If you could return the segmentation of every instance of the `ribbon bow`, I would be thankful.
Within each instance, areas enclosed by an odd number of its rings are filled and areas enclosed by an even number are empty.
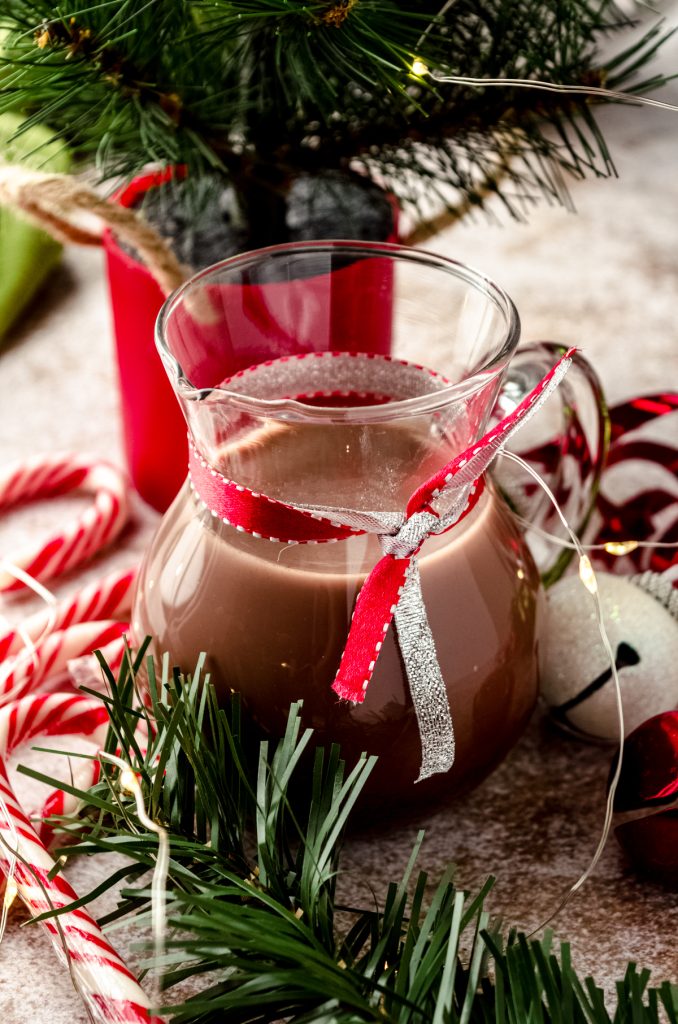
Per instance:
[[[418,782],[435,773],[449,771],[454,761],[455,741],[448,699],[421,591],[417,554],[428,537],[450,530],[470,512],[482,493],[482,476],[502,448],[557,387],[570,366],[574,349],[570,349],[516,408],[481,439],[445,465],[411,495],[404,513],[373,512],[285,503],[249,489],[223,476],[206,462],[189,442],[189,477],[194,491],[207,509],[226,524],[260,538],[287,544],[335,542],[363,533],[377,533],[384,554],[367,577],[359,593],[341,661],[332,687],[339,697],[358,703],[364,701],[385,635],[394,619],[419,728],[423,755]]]

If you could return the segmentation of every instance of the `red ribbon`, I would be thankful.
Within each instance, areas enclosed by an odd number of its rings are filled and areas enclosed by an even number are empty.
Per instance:
[[[363,702],[386,634],[398,605],[409,567],[419,548],[405,556],[386,554],[379,560],[366,579],[358,595],[349,632],[336,677],[332,688],[341,698],[355,702]],[[456,522],[461,522],[474,508],[484,488],[480,480],[470,493],[468,501]],[[428,510],[425,503],[415,511]],[[416,493],[408,505],[409,510]]]
[[[209,465],[190,443],[189,448],[189,474],[194,490],[214,516],[237,529],[255,536],[285,543],[322,543],[343,540],[363,532],[343,525],[328,516],[310,512],[251,490],[225,477]],[[393,618],[410,565],[428,535],[437,531],[432,526],[413,550],[403,554],[385,554],[366,578],[358,597],[345,648],[333,688],[340,697],[355,702],[363,702],[386,633]],[[422,512],[432,514],[432,522],[439,514],[439,497],[454,490],[467,496],[452,526],[471,512],[483,491],[478,480],[509,436],[534,410],[535,405],[556,385],[575,350],[571,348],[516,409],[478,441],[446,464],[412,494],[407,505],[405,522]]]

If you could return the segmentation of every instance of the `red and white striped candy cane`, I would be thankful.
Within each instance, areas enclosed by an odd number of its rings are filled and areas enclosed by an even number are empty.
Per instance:
[[[37,815],[30,815],[40,839],[46,848],[50,849],[55,840],[55,830],[58,824],[54,819],[76,814],[83,804],[82,798],[58,788],[49,793]],[[99,781],[101,774],[101,761],[82,759],[72,769],[71,786],[86,792]],[[142,753],[145,753],[146,734],[141,720],[137,729],[137,735]],[[59,835],[58,842],[64,844],[64,835]]]
[[[64,670],[66,666],[76,685],[84,681],[91,687],[96,687],[101,675],[99,665],[89,651],[102,642],[112,633],[115,638],[101,647],[101,652],[114,675],[120,667],[125,650],[125,638],[119,633],[127,627],[89,621],[122,616],[127,619],[131,610],[133,588],[137,577],[138,568],[113,571],[101,580],[90,584],[54,606],[41,610],[24,621],[19,628],[10,629],[0,637],[0,704],[23,695],[25,685],[32,690]],[[53,841],[53,827],[44,819],[75,812],[79,799],[58,789],[48,796],[39,815],[40,821],[36,826],[41,841],[48,847]],[[84,760],[76,764],[73,771],[74,785],[85,790],[98,781],[100,766],[97,761]],[[80,623],[87,623],[82,629],[48,641],[50,635],[65,631]],[[13,689],[3,695],[3,682]],[[37,645],[33,650],[26,650],[26,643]],[[2,664],[11,655],[17,655],[12,660]]]
[[[55,827],[57,823],[53,822],[49,819],[75,814],[82,805],[81,799],[71,793],[67,793],[60,789],[55,789],[46,797],[38,816],[40,821],[34,821],[34,826],[42,844],[49,849],[55,841]],[[98,782],[101,774],[101,766],[99,760],[82,760],[73,767],[71,785],[85,792]],[[63,843],[63,836],[59,836],[59,841]]]
[[[128,489],[124,474],[112,465],[75,454],[39,456],[0,468],[0,510],[34,499],[56,496],[75,491],[83,491],[93,495],[93,502],[64,529],[37,547],[24,550],[13,559],[13,563],[37,580],[49,579],[78,565],[102,549],[118,535],[128,517]],[[23,590],[26,585],[10,573],[0,571],[0,592]]]
[[[69,660],[67,665],[69,680],[76,689],[94,690],[99,693],[104,693],[108,691],[108,684],[102,674],[101,666],[93,651]],[[105,645],[99,645],[95,648],[103,657],[110,671],[114,676],[118,676],[128,644],[129,625],[120,623],[124,633]]]
[[[104,649],[104,654],[113,655],[112,660],[120,663],[123,651],[121,638],[129,629],[129,624],[113,621],[79,623],[47,635],[32,651],[28,649],[5,661],[0,667],[0,705],[16,699],[35,689],[46,680],[65,671],[70,661],[92,653],[96,649]],[[117,641],[113,650],[105,647]]]
[[[21,699],[0,709],[0,819],[0,870],[6,873],[12,868],[12,850],[17,857],[13,878],[20,896],[34,917],[50,909],[64,907],[78,898],[63,877],[48,878],[54,864],[17,799],[9,780],[4,760],[19,745],[40,734],[74,734],[88,736],[96,743],[100,743],[107,724],[107,712],[101,703],[79,695],[44,694]],[[136,979],[104,936],[95,921],[82,907],[43,922],[60,957],[67,962],[80,994],[95,1024],[150,1024],[149,1001]]]
[[[117,570],[100,580],[86,586],[70,597],[58,603],[54,608],[41,610],[28,618],[21,624],[21,629],[13,628],[0,635],[0,662],[21,650],[27,641],[34,643],[42,639],[47,632],[53,632],[78,623],[106,619],[129,619],[134,585],[137,577],[138,569],[134,568],[122,570]]]
[[[55,841],[55,829],[58,824],[54,819],[76,814],[83,804],[81,798],[73,794],[57,788],[49,793],[37,815],[31,815],[41,842],[49,849]],[[82,759],[72,769],[71,786],[86,792],[99,781],[101,774],[101,761]],[[147,741],[147,733],[144,726],[146,720],[142,719],[137,727],[136,734],[142,753],[145,753],[145,745]],[[59,842],[64,843],[64,835],[59,835]],[[119,755],[121,751],[115,751]]]

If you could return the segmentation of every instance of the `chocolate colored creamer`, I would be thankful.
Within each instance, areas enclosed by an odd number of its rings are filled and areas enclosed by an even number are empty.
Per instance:
[[[452,794],[479,781],[510,749],[527,723],[537,692],[536,632],[539,586],[537,573],[513,519],[489,484],[472,514],[446,534],[427,540],[419,556],[422,588],[451,707],[456,739],[456,761],[451,771],[415,785],[421,757],[419,733],[393,625],[388,631],[363,705],[341,702],[331,689],[344,646],[355,601],[362,582],[382,554],[376,536],[363,536],[328,544],[290,546],[250,536],[222,523],[207,511],[186,484],[162,522],[142,570],[133,617],[134,637],[153,636],[157,655],[169,650],[173,663],[190,672],[203,650],[217,691],[240,691],[246,709],[267,732],[281,734],[290,703],[303,698],[303,717],[321,742],[338,741],[349,762],[365,751],[380,755],[368,791],[375,803],[418,803],[429,797]],[[413,420],[372,425],[272,423],[220,450],[216,467],[229,478],[274,497],[293,502],[371,510],[403,510],[412,491],[453,455],[430,425]]]

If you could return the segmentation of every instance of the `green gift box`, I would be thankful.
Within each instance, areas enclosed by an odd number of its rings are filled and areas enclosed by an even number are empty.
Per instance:
[[[62,246],[46,233],[6,207],[0,206],[0,341],[40,287],[60,258]],[[69,170],[71,162],[70,154],[63,142],[56,140],[51,132],[43,126],[35,125],[17,134],[24,120],[22,115],[10,112],[0,115],[0,159],[7,163],[24,163],[43,171],[64,172]]]

